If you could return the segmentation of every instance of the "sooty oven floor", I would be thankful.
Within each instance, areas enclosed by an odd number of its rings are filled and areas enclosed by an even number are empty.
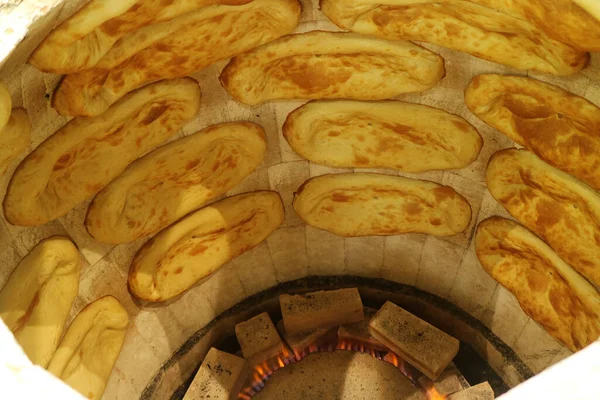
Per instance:
[[[363,353],[339,350],[334,352],[313,353],[301,361],[287,366],[275,372],[266,385],[263,390],[254,395],[253,400],[273,400],[277,399],[296,400],[314,399],[325,400],[387,400],[391,399],[408,400],[426,400],[424,394],[417,388],[394,366]]]

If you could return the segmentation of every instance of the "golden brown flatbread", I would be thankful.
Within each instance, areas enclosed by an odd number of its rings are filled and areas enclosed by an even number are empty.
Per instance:
[[[600,338],[600,295],[593,286],[560,258],[550,247],[534,234],[515,222],[497,217],[493,217],[484,221],[479,225],[476,236],[476,253],[483,267],[491,276],[515,295],[525,313],[542,326],[548,333],[561,342],[572,351],[580,350]]]
[[[89,208],[85,223],[90,236],[103,243],[126,243],[156,232],[228,191],[239,183],[261,163],[266,151],[266,140],[264,130],[259,126],[248,121],[216,125],[163,146],[131,164],[124,172],[97,195]]]
[[[186,78],[149,85],[125,97],[100,116],[91,118],[75,118],[47,139],[22,161],[12,178],[4,202],[5,217],[11,224],[25,226],[38,226],[62,216],[78,204],[97,193],[124,170],[128,164],[163,142],[178,131],[185,123],[197,114],[201,96],[199,87],[193,79]]]
[[[554,39],[582,51],[600,51],[600,23],[597,12],[600,8],[600,3],[596,0],[545,0],[541,1],[521,0],[476,0],[477,3],[505,12],[518,18],[526,20],[531,23],[545,34]]]
[[[600,196],[596,191],[570,175],[550,166],[528,151],[512,149],[498,152],[491,158],[486,174],[488,188],[493,197],[501,203],[512,216],[543,239],[561,258],[593,283],[600,286]]]
[[[585,50],[595,50],[600,44],[600,23],[588,14],[576,12],[567,0],[548,0],[532,2],[528,0],[512,0],[509,5],[505,0],[418,0],[412,1],[384,0],[321,0],[321,9],[335,24],[344,29],[392,40],[414,40],[427,42],[465,52],[481,58],[523,70],[532,70],[559,75],[571,75],[585,67],[590,59]],[[588,39],[588,27],[594,29],[595,41]],[[561,32],[553,32],[560,26]],[[573,47],[574,42],[580,45]],[[576,25],[584,22],[583,26]]]
[[[378,100],[391,98],[403,93],[420,92],[431,88],[445,75],[444,60],[437,54],[409,42],[394,42],[348,33],[313,31],[308,33],[290,35],[247,52],[232,59],[220,76],[221,83],[236,100],[251,105],[274,99],[337,99]]]
[[[8,90],[4,84],[0,81],[0,127],[6,126],[9,120],[11,114],[12,104],[12,99]]]
[[[25,110],[21,108],[13,109],[7,125],[0,127],[0,176],[5,174],[12,160],[24,152],[30,144],[31,136],[31,126],[29,119]]]
[[[92,0],[51,32],[36,49],[30,57],[29,62],[41,71],[62,74],[74,73],[92,67],[98,63],[117,41],[123,37],[147,26],[170,20],[178,16],[203,7],[219,4],[224,5],[235,5],[248,3],[253,0],[96,0]]]
[[[435,170],[459,169],[468,166],[477,158],[483,144],[482,138],[474,127],[460,117],[432,107],[398,101],[365,102],[346,100],[336,101],[313,101],[293,111],[288,117],[283,127],[283,134],[294,151],[312,162],[333,167],[354,167],[391,168],[406,172],[421,172]]]
[[[25,150],[30,143],[31,127],[26,111],[22,108],[12,109],[12,99],[6,87],[0,81],[0,177],[5,173],[11,161]]]
[[[465,92],[465,101],[469,109],[482,120],[495,128],[548,163],[581,179],[596,189],[600,189],[600,109],[589,101],[557,87],[526,77],[487,74],[475,77]]]
[[[432,182],[379,174],[365,173],[350,173],[318,176],[307,181],[297,190],[293,203],[296,213],[309,225],[344,237],[396,235],[406,233],[423,233],[439,236],[450,236],[463,232],[468,226],[471,220],[471,209],[467,200],[450,187],[442,186]]]
[[[57,236],[43,240],[31,250],[29,254],[23,259],[11,274],[6,284],[0,292],[0,317],[12,332],[32,363],[45,367],[56,350],[72,305],[78,292],[81,261],[77,248],[69,239]]]
[[[122,348],[129,319],[128,314],[116,298],[110,296],[105,296],[86,306],[77,316],[66,331],[61,343],[48,364],[48,371],[52,373],[88,399],[95,400],[101,399],[112,369]]]
[[[174,19],[140,29],[120,39],[102,59],[92,68],[66,76],[59,85],[52,99],[52,106],[62,115],[79,116],[83,115],[94,116],[104,112],[109,106],[132,90],[158,80],[182,77],[211,65],[217,61],[225,59],[292,32],[298,23],[300,6],[297,0],[254,0],[249,3],[237,6],[215,5],[184,14]]]
[[[130,292],[140,299],[154,302],[165,301],[184,292],[200,280],[209,275],[229,261],[258,245],[283,223],[284,216],[283,205],[277,192],[260,191],[230,197],[206,207],[187,216],[159,233],[142,247],[136,255],[130,268],[128,282]]]

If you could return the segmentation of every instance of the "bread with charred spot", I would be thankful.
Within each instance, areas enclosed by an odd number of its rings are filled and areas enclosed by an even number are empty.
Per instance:
[[[486,74],[475,77],[465,92],[465,101],[468,108],[479,118],[522,146],[531,151],[546,162],[584,181],[597,190],[600,189],[600,108],[589,101],[555,86],[531,78],[496,74]]]
[[[510,149],[498,152],[491,157],[486,173],[486,180],[488,188],[493,197],[514,217],[522,224],[539,236],[565,261],[594,284],[600,286],[600,194],[584,183],[568,174],[549,165],[527,150]]]
[[[234,187],[246,177],[262,162],[266,149],[266,138],[263,128],[250,122],[236,122],[216,125],[163,146],[131,164],[122,174],[96,195],[88,210],[85,222],[86,227],[91,236],[103,243],[126,243],[159,231],[189,213],[201,207]]]
[[[69,74],[94,67],[110,50],[120,39],[148,26],[171,20],[183,14],[205,7],[215,5],[235,5],[248,3],[253,0],[169,0],[165,1],[145,0],[91,0],[73,15],[63,22],[50,33],[35,50],[28,61],[41,71],[59,74]]]
[[[600,335],[600,294],[590,283],[567,264],[543,241],[530,231],[513,221],[497,217],[493,217],[482,222],[478,228],[475,241],[476,252],[481,264],[491,277],[496,280],[514,294],[525,313],[538,323],[551,335],[572,351],[578,351],[597,340]]]
[[[587,51],[600,51],[600,22],[569,0],[546,0],[533,2],[529,0],[477,0],[451,1],[413,0],[409,1],[387,0],[321,0],[321,11],[340,28],[391,40],[410,40],[426,42],[471,54],[477,57],[522,70],[531,70],[558,75],[572,75],[586,66],[590,58]]]
[[[424,233],[437,236],[449,236],[459,234],[467,228],[471,220],[471,208],[466,199],[450,187],[444,186],[431,182],[381,174],[363,173],[349,173],[318,176],[307,181],[300,187],[294,197],[293,206],[297,214],[309,225],[345,237],[396,235],[406,233]]]
[[[398,101],[369,102],[345,100],[312,101],[290,113],[283,127],[283,134],[294,151],[312,162],[333,167],[390,168],[406,172],[420,172],[463,168],[475,161],[481,149],[483,142],[477,130],[463,118],[432,107]]]
[[[3,203],[6,220],[12,224],[23,226],[37,226],[61,217],[78,204],[97,193],[116,177],[133,161],[159,145],[173,135],[189,120],[197,114],[200,104],[201,93],[196,81],[190,78],[183,78],[149,85],[130,94],[114,105],[105,113],[97,117],[82,117],[73,119],[43,142],[20,163],[11,180]]]
[[[252,105],[275,99],[336,99],[379,100],[391,98],[404,93],[421,92],[431,88],[445,75],[444,60],[438,55],[424,48],[409,42],[389,41],[352,33],[314,31],[306,33],[289,35],[234,57],[221,73],[220,81],[229,94],[242,103]]]
[[[130,268],[128,281],[130,292],[140,299],[155,302],[164,301],[183,293],[200,280],[213,273],[225,263],[258,245],[283,223],[284,216],[283,205],[278,192],[259,191],[239,195],[227,198],[190,214],[159,233],[148,242],[137,252]]]
[[[216,62],[233,56],[292,32],[298,23],[301,8],[297,0],[252,0],[245,4],[233,5],[216,4],[195,10],[163,22],[146,26],[123,37],[91,68],[66,75],[57,88],[52,98],[52,106],[60,115],[81,116],[95,116],[102,113],[115,102],[133,90],[158,80],[180,78],[203,69]]]

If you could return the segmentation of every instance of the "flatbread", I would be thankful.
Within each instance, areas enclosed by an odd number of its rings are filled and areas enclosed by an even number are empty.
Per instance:
[[[12,109],[12,100],[7,88],[1,81],[0,84],[0,177],[5,173],[11,161],[25,150],[30,143],[31,127],[26,111],[22,108]]]
[[[420,92],[431,88],[445,75],[444,60],[437,54],[409,42],[394,42],[348,33],[314,31],[307,33],[289,35],[233,58],[220,75],[221,82],[230,95],[240,102],[252,105],[275,99],[334,99],[379,100],[391,98],[403,93]]]
[[[565,261],[594,284],[600,286],[600,195],[594,190],[575,178],[545,163],[533,154],[525,150],[512,149],[498,152],[491,158],[486,174],[488,188],[493,197],[503,205],[509,213],[525,226],[539,236]]]
[[[97,193],[124,170],[128,164],[163,142],[178,131],[185,123],[197,114],[201,96],[199,87],[193,79],[187,78],[149,85],[125,97],[100,116],[92,118],[75,118],[47,139],[21,162],[10,182],[4,202],[5,217],[11,224],[25,226],[38,226],[62,216],[78,204]]]
[[[216,125],[163,146],[131,164],[124,172],[97,195],[89,208],[85,223],[90,236],[103,243],[126,243],[156,232],[228,191],[239,183],[261,163],[266,151],[266,140],[264,131],[260,126],[246,121]]]
[[[600,26],[589,14],[581,16],[573,11],[569,0],[548,0],[532,2],[528,0],[479,0],[475,1],[441,0],[376,0],[321,0],[321,10],[338,26],[358,33],[367,34],[391,40],[411,40],[422,41],[469,53],[475,56],[522,70],[530,70],[559,75],[573,75],[589,63],[589,55],[585,52],[600,45]],[[598,34],[595,41],[584,38],[587,34],[586,27],[593,27]],[[577,22],[586,23],[583,27],[575,28]],[[561,33],[552,33],[556,27],[561,27]],[[573,42],[581,43],[577,48],[572,46]],[[568,22],[560,22],[564,18],[569,18]]]
[[[8,90],[4,84],[0,81],[0,127],[6,126],[9,120],[11,114],[12,104],[12,99]]]
[[[66,76],[59,85],[52,98],[52,105],[60,115],[92,116],[101,114],[112,104],[132,90],[157,80],[183,77],[217,62],[278,38],[293,31],[299,22],[300,6],[297,0],[254,0],[246,4],[237,6],[215,5],[184,14],[174,19],[142,28],[120,39],[102,59],[92,68]]]
[[[128,313],[121,305],[118,300],[111,296],[105,296],[86,306],[77,316],[66,331],[61,343],[48,364],[48,371],[56,376],[88,399],[93,400],[101,399],[110,374],[122,348],[129,319]]]
[[[496,280],[514,294],[525,313],[544,328],[548,333],[561,342],[572,351],[578,351],[597,340],[600,335],[600,295],[594,287],[560,258],[549,246],[531,232],[515,222],[497,217],[493,217],[484,221],[479,225],[476,236],[476,253],[484,269]]]
[[[476,116],[550,164],[581,179],[596,189],[600,189],[600,109],[589,101],[559,88],[531,78],[490,74],[475,77],[465,92],[465,101],[468,107]]]
[[[581,51],[600,51],[600,23],[597,12],[600,10],[600,6],[597,0],[546,0],[542,1],[520,0],[477,0],[476,2],[508,13],[518,18],[527,20],[546,35]]]
[[[57,347],[74,300],[78,292],[81,261],[77,248],[68,238],[55,236],[44,240],[34,247],[12,272],[6,284],[0,292],[0,317],[12,332],[32,363],[45,367]]]
[[[407,172],[418,172],[464,168],[476,160],[483,144],[482,138],[474,127],[460,117],[432,107],[398,101],[363,102],[357,101],[341,100],[337,101],[313,101],[293,111],[288,117],[283,127],[283,134],[294,151],[314,163],[335,167],[389,168]]]
[[[178,16],[203,7],[218,4],[234,5],[247,3],[252,0],[166,0],[161,1],[153,0],[92,0],[52,31],[42,42],[31,55],[29,62],[41,71],[62,74],[74,73],[95,66],[119,39],[149,25],[167,21]]]
[[[0,127],[0,176],[5,174],[12,160],[24,152],[30,144],[31,136],[31,126],[29,119],[25,110],[21,108],[17,108],[12,110],[8,123],[4,127]]]
[[[179,295],[229,261],[258,245],[283,223],[284,217],[283,205],[277,192],[260,191],[230,197],[213,204],[191,214],[159,233],[142,247],[136,255],[130,268],[128,281],[130,293],[143,300],[156,302],[164,301]]]
[[[450,236],[463,232],[471,222],[471,209],[467,200],[450,187],[442,186],[432,182],[380,174],[364,173],[345,173],[347,174],[324,175],[308,180],[298,190],[292,203],[297,214],[309,225],[345,237],[396,235],[406,233],[423,233],[439,236]]]

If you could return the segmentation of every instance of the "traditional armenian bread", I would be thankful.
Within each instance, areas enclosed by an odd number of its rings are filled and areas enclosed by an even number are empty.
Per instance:
[[[561,258],[594,284],[600,286],[600,195],[590,187],[570,175],[550,166],[528,151],[512,149],[498,152],[491,158],[486,174],[488,188],[493,197],[502,204],[507,211],[520,222],[543,239]]]
[[[445,75],[444,60],[437,54],[409,42],[389,41],[348,33],[314,31],[307,33],[289,35],[233,58],[220,75],[221,83],[231,96],[242,103],[253,105],[275,99],[334,99],[379,100],[391,98],[403,93],[424,91],[431,88]]]
[[[100,116],[91,118],[75,118],[47,139],[22,161],[11,179],[4,202],[4,210],[7,221],[14,225],[29,226],[41,225],[64,215],[79,203],[96,194],[125,169],[128,164],[163,142],[178,131],[185,123],[198,113],[201,95],[199,87],[193,79],[186,78],[177,80],[159,82],[145,87],[125,97]]]
[[[508,6],[506,0],[477,0],[476,2],[526,20],[533,23],[536,28],[540,29],[543,33],[556,40],[583,51],[600,51],[600,22],[599,17],[600,3],[596,0],[548,0],[531,2],[531,0],[512,0]]]
[[[11,114],[12,104],[12,99],[8,90],[4,84],[0,81],[0,127],[6,126],[9,120]]]
[[[482,139],[477,130],[462,118],[439,109],[421,105],[395,101],[368,102],[344,100],[310,102],[292,112],[288,117],[283,127],[283,134],[294,151],[312,162],[333,167],[391,168],[406,172],[421,172],[435,170],[459,169],[468,166],[477,158],[483,144]]]
[[[112,104],[129,92],[139,87],[161,79],[179,78],[204,68],[220,60],[225,59],[292,32],[298,23],[301,5],[295,0],[254,0],[244,4],[235,6],[219,5],[204,7],[171,20],[140,29],[120,39],[93,68],[67,75],[59,85],[52,98],[52,105],[59,114],[75,116],[92,116],[101,114]]]
[[[116,298],[110,296],[105,296],[86,306],[77,316],[66,331],[64,336],[48,365],[48,371],[52,373],[88,399],[95,400],[101,399],[112,369],[122,348],[129,319],[128,314]]]
[[[345,237],[396,235],[406,233],[423,233],[439,236],[450,236],[463,232],[471,222],[471,208],[466,199],[450,187],[442,186],[432,182],[380,174],[364,173],[349,173],[345,174],[325,175],[308,180],[298,190],[292,203],[297,214],[309,225]]]
[[[62,237],[52,237],[44,240],[34,247],[12,272],[6,284],[0,292],[0,317],[13,334],[32,363],[45,367],[59,344],[72,304],[78,292],[81,263],[77,248],[69,239]]]
[[[87,229],[91,236],[102,243],[126,243],[156,232],[228,191],[239,183],[260,164],[266,151],[266,140],[264,130],[259,126],[249,122],[237,122],[212,126],[197,133],[163,146],[131,164],[124,172],[97,195],[89,208],[85,223]]]
[[[25,150],[30,143],[31,127],[26,111],[22,108],[12,109],[12,99],[6,87],[0,81],[0,177],[5,173],[11,161]]]
[[[284,217],[283,205],[277,192],[259,191],[230,197],[215,203],[189,215],[159,233],[142,247],[136,255],[130,268],[128,282],[130,292],[140,299],[155,302],[164,301],[183,293],[197,282],[215,271],[229,261],[258,245],[283,223]]]
[[[77,12],[52,31],[42,42],[30,57],[29,62],[41,71],[62,74],[72,73],[93,67],[111,48],[119,39],[149,25],[167,21],[185,13],[204,7],[218,4],[227,5],[245,4],[252,0],[170,0],[166,2],[151,0],[92,0],[86,4]]]
[[[359,33],[371,35],[391,40],[413,40],[427,42],[465,52],[481,58],[522,70],[530,70],[559,75],[571,75],[585,67],[590,59],[585,50],[595,50],[600,44],[600,23],[581,9],[576,10],[569,0],[548,0],[532,2],[528,0],[515,0],[508,3],[504,0],[439,1],[425,0],[406,1],[388,0],[369,1],[365,0],[321,0],[321,10],[339,27]],[[573,42],[581,44],[573,48]],[[560,27],[560,32],[553,31]]]
[[[596,189],[600,189],[600,108],[583,98],[556,87],[531,78],[492,74],[476,76],[465,92],[465,101],[469,109],[478,117],[553,166],[579,178]]]
[[[26,111],[21,108],[13,109],[7,125],[0,127],[0,176],[5,174],[11,161],[24,152],[30,143],[31,135],[31,126]]]
[[[476,253],[483,267],[491,276],[515,295],[525,313],[538,323],[551,335],[572,351],[577,351],[596,341],[600,335],[600,295],[590,283],[567,264],[545,243],[530,231],[515,222],[497,217],[493,217],[481,223],[478,228],[476,236]]]

